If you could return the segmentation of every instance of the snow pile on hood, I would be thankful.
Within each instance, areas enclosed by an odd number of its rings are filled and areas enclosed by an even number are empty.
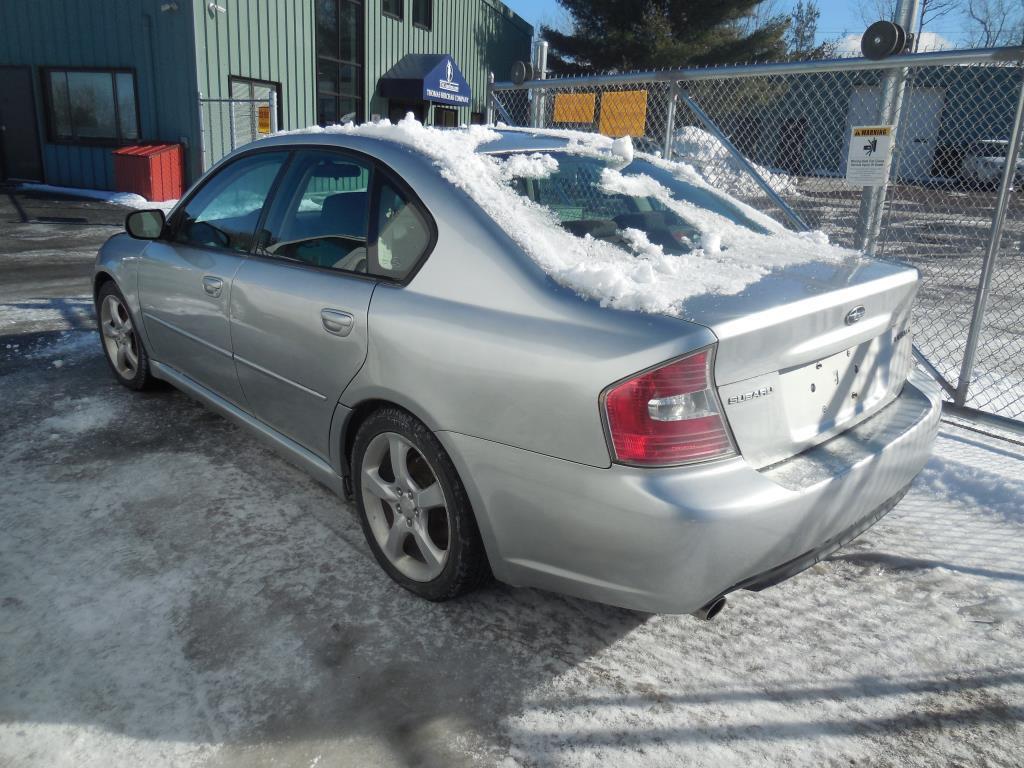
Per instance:
[[[763,191],[736,159],[715,136],[695,126],[687,126],[676,132],[673,147],[675,160],[694,165],[708,183],[733,195],[750,197],[762,195]],[[760,175],[766,180],[777,194],[798,195],[796,181],[788,175],[771,171],[762,166],[751,163]]]
[[[379,138],[403,144],[433,159],[445,179],[464,191],[502,227],[551,278],[583,296],[614,308],[680,316],[685,300],[702,294],[736,294],[777,267],[822,260],[836,261],[854,256],[854,252],[831,247],[823,233],[793,233],[747,205],[735,203],[748,218],[763,226],[770,234],[759,234],[708,210],[671,198],[668,189],[649,176],[620,173],[633,155],[631,141],[577,132],[556,131],[552,134],[569,138],[569,145],[556,151],[600,157],[610,163],[602,181],[605,191],[652,195],[699,229],[700,247],[684,255],[667,254],[637,229],[624,233],[629,249],[589,236],[577,237],[561,227],[556,213],[514,192],[508,180],[518,176],[543,177],[557,169],[557,159],[546,152],[500,158],[476,152],[481,145],[500,139],[500,134],[490,128],[475,125],[461,130],[443,130],[423,125],[409,114],[403,121],[312,127],[295,133],[332,133]],[[711,189],[690,166],[642,156],[691,184]]]

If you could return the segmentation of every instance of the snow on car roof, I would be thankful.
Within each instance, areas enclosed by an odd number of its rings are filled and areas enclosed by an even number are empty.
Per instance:
[[[474,200],[554,281],[608,307],[683,317],[685,301],[696,296],[736,294],[777,269],[802,263],[856,259],[857,253],[830,245],[823,232],[793,232],[756,210],[731,197],[729,202],[768,232],[756,232],[710,210],[673,196],[670,190],[650,176],[634,171],[623,173],[635,155],[629,137],[614,139],[598,134],[557,130],[494,128],[476,125],[454,130],[426,127],[410,114],[400,121],[313,127],[285,133],[338,134],[397,142],[430,158],[443,177]],[[700,247],[686,254],[668,254],[639,230],[625,229],[623,246],[586,235],[580,238],[563,228],[555,212],[517,193],[510,184],[515,178],[548,176],[559,168],[555,153],[569,153],[601,158],[608,163],[599,183],[602,193],[651,196],[695,227],[700,234]],[[719,193],[694,166],[639,154],[640,158],[686,183]]]

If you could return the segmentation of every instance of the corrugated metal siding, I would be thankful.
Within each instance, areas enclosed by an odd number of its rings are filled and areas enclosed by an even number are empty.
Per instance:
[[[472,107],[459,109],[459,122],[469,122],[471,111],[484,112],[486,105],[486,89],[488,73],[494,71],[498,79],[507,79],[513,62],[517,60],[530,61],[532,27],[500,3],[489,0],[434,0],[433,29],[429,31],[415,27],[412,22],[412,0],[405,0],[404,19],[400,21],[382,14],[380,0],[365,0],[365,90],[368,106],[367,118],[376,113],[387,116],[387,101],[377,93],[377,83],[380,77],[407,53],[448,53],[454,57],[472,90]]]
[[[206,0],[191,0],[194,4],[197,73],[199,90],[205,98],[230,98],[229,77],[233,76],[278,83],[281,87],[281,129],[291,129],[315,124],[315,29],[313,0],[216,0],[225,12],[209,12]],[[227,109],[209,106],[204,113],[208,157],[217,160],[230,150]]]
[[[40,67],[125,67],[135,69],[142,140],[176,141],[191,138],[194,115],[194,67],[183,53],[191,50],[191,18],[188,2],[179,2],[178,12],[160,13],[161,0],[0,0],[0,64],[32,66],[46,182],[54,184],[102,189],[113,188],[112,147],[60,144],[47,142]]]

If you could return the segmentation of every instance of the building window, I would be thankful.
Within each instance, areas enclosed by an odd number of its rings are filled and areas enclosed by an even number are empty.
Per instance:
[[[140,135],[134,72],[130,70],[93,70],[44,68],[43,74],[49,136],[51,141],[77,143],[122,144],[138,140]]]
[[[316,0],[317,92],[317,122],[322,125],[352,121],[360,123],[363,119],[363,8],[360,0]]]
[[[433,0],[412,0],[412,21],[415,26],[428,30],[432,29],[432,22]]]
[[[384,15],[393,17],[399,20],[404,19],[404,0],[382,0],[381,3],[382,12]]]

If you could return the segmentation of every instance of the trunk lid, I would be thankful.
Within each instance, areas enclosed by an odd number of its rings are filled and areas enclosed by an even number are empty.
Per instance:
[[[899,394],[912,364],[910,313],[919,280],[913,267],[863,258],[852,258],[839,262],[811,262],[776,270],[736,295],[700,296],[685,302],[686,318],[711,328],[719,340],[715,364],[715,378],[719,396],[739,451],[753,466],[762,467],[781,461],[856,425],[888,404]]]

